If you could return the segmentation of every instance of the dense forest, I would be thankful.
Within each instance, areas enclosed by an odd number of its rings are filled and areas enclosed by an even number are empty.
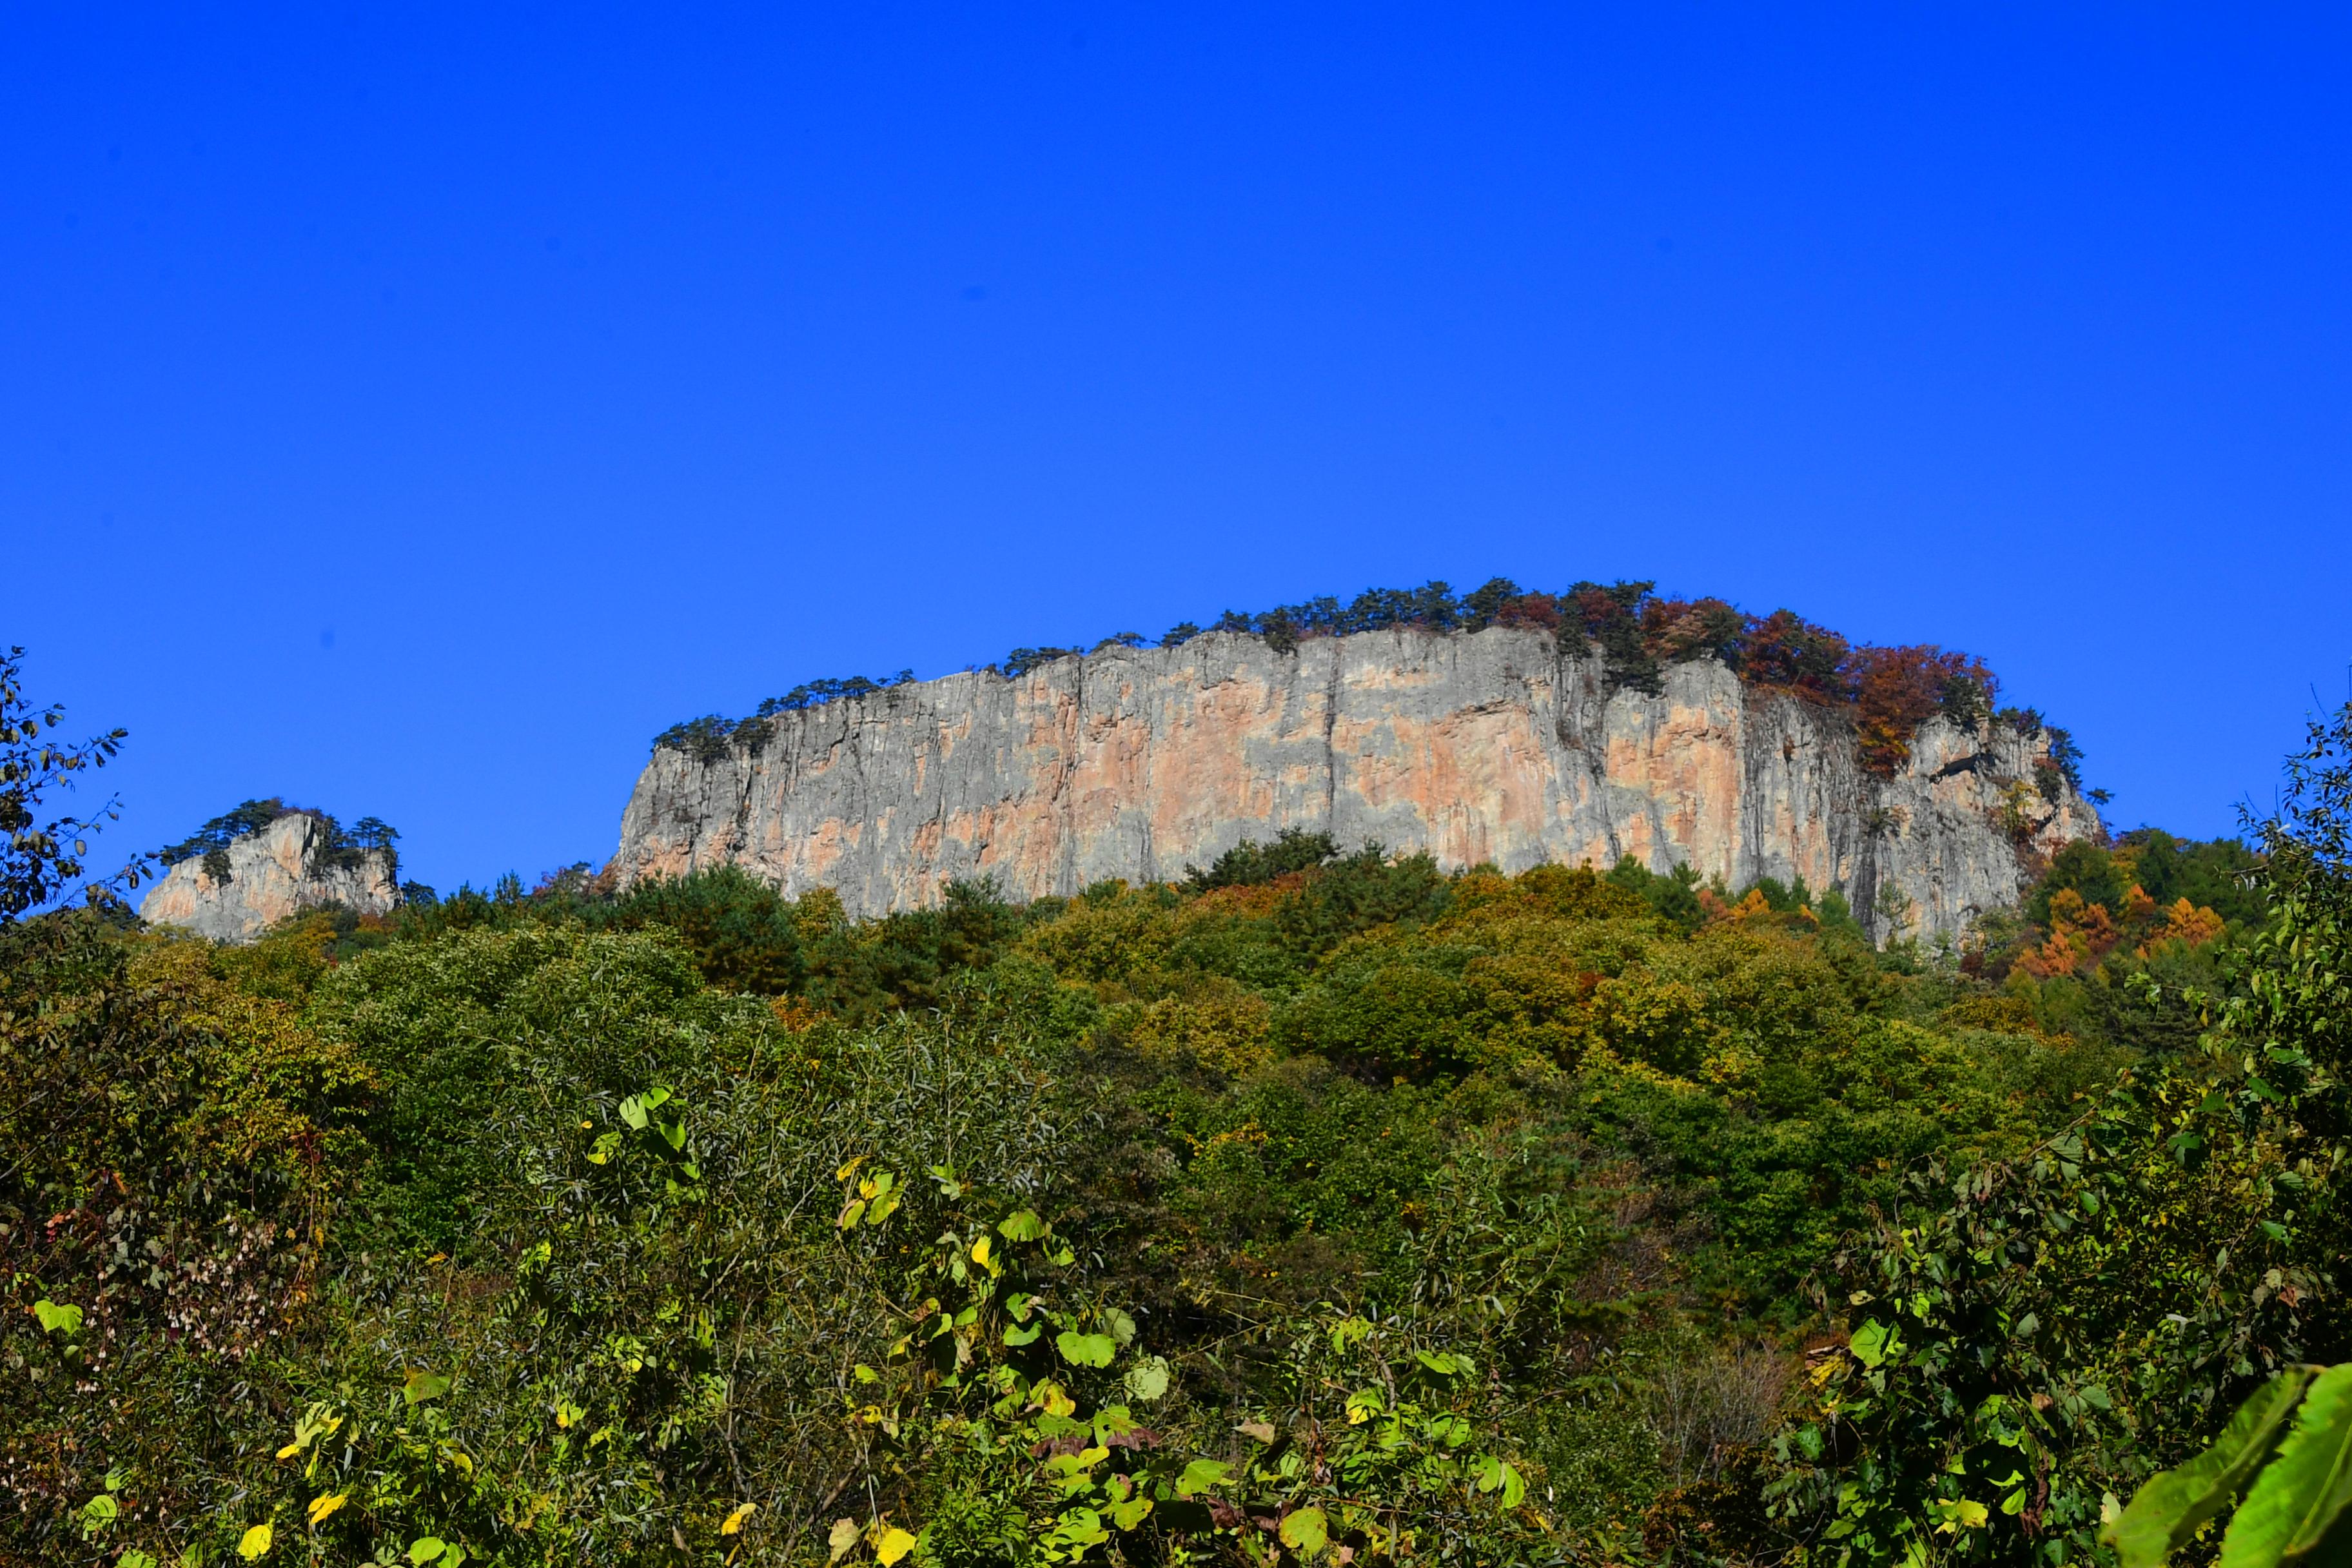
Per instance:
[[[1872,947],[1833,894],[1596,867],[1463,871],[1304,834],[1243,847],[1179,881],[1018,904],[960,885],[936,907],[853,923],[823,890],[790,901],[731,868],[615,889],[584,868],[408,902],[382,920],[324,909],[236,948],[142,927],[114,897],[34,914],[82,873],[73,821],[37,822],[39,791],[107,753],[53,747],[8,670],[8,918],[0,927],[1,1560],[28,1563],[2112,1563],[2100,1533],[2149,1476],[2197,1452],[2273,1371],[2341,1356],[2352,710],[2314,731],[2280,812],[2242,844],[2141,831],[2056,856],[2020,909],[1956,945]]]

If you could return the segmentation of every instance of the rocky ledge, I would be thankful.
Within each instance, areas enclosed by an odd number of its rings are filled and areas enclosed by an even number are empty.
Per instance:
[[[1468,635],[1405,628],[1308,639],[1286,651],[1247,634],[1209,634],[1170,648],[1109,647],[1008,678],[988,669],[890,687],[750,723],[718,745],[657,747],[627,804],[614,871],[621,882],[731,861],[795,895],[820,885],[835,889],[853,917],[930,902],[952,879],[992,878],[1010,895],[1072,894],[1102,879],[1170,879],[1247,839],[1295,827],[1433,856],[1448,868],[1489,861],[1507,872],[1547,861],[1610,867],[1627,855],[1661,872],[1683,864],[1736,889],[1766,876],[1841,892],[1876,938],[1958,933],[1980,913],[2013,905],[2035,859],[2100,828],[2096,813],[2051,762],[2051,735],[1993,721],[1927,720],[1891,773],[1865,768],[1851,710],[1751,686],[1711,658],[1666,668],[1654,693],[1612,683],[1598,652],[1539,630],[1497,626]]]
[[[142,900],[139,913],[150,922],[183,926],[220,942],[248,942],[276,921],[308,909],[339,904],[362,914],[385,914],[398,903],[394,861],[388,848],[355,849],[343,845],[332,822],[317,814],[293,810],[207,854],[192,856],[174,863]]]

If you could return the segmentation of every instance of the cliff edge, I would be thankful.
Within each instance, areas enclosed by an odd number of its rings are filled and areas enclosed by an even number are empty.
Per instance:
[[[362,914],[388,914],[398,901],[394,859],[389,847],[356,848],[349,846],[332,820],[308,811],[289,811],[203,854],[178,859],[141,901],[140,915],[152,923],[183,926],[216,942],[249,942],[274,922],[308,909],[339,904]]]
[[[2100,829],[2095,812],[2051,763],[2049,731],[1935,716],[1917,728],[1898,764],[1867,769],[1852,710],[1750,685],[1713,658],[1667,666],[1652,692],[1612,683],[1599,650],[1538,629],[1493,625],[1472,634],[1402,628],[1305,639],[1287,650],[1244,633],[1211,633],[1163,648],[1116,646],[1052,660],[1011,679],[991,669],[898,685],[767,717],[719,739],[656,748],[628,801],[614,869],[620,882],[731,861],[795,895],[818,885],[835,889],[854,918],[925,904],[956,879],[992,878],[1010,896],[1070,895],[1102,879],[1171,879],[1241,842],[1295,827],[1433,856],[1446,868],[1490,861],[1507,872],[1548,861],[1610,868],[1629,854],[1658,872],[1685,864],[1736,889],[1767,876],[1842,891],[1874,938],[1959,932],[1978,914],[2015,904],[2032,859]]]

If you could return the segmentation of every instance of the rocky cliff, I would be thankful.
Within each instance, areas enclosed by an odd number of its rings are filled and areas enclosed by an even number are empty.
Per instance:
[[[173,866],[142,900],[139,913],[150,922],[183,926],[218,942],[250,942],[274,922],[306,909],[339,904],[363,914],[387,914],[398,901],[392,858],[386,849],[353,850],[340,847],[332,824],[309,812],[293,810],[207,856],[194,856]]]
[[[854,916],[929,902],[953,879],[992,877],[1012,895],[1071,894],[1101,879],[1171,879],[1239,843],[1294,826],[1433,855],[1447,868],[1491,861],[1507,872],[1548,860],[1607,868],[1629,854],[1659,871],[1685,863],[1737,889],[1766,875],[1842,891],[1874,935],[1957,932],[1979,913],[2014,903],[2031,855],[2098,830],[2096,814],[2046,763],[2049,736],[1930,719],[1891,778],[1864,769],[1849,710],[1753,689],[1712,658],[1668,667],[1656,694],[1612,688],[1601,658],[1538,630],[1498,626],[1465,636],[1405,629],[1308,639],[1286,653],[1250,635],[1212,634],[1170,648],[1110,647],[1009,679],[982,669],[774,715],[713,746],[656,748],[626,807],[614,871],[622,881],[733,861],[794,895],[819,884],[835,889]]]

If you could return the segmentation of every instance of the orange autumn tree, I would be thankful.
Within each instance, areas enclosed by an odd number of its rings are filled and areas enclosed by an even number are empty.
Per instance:
[[[1890,775],[1909,758],[1911,742],[1921,724],[1940,712],[1961,718],[1989,714],[1997,685],[1991,672],[1979,660],[1929,645],[1855,648],[1846,664],[1853,692],[1864,766],[1874,773]]]

